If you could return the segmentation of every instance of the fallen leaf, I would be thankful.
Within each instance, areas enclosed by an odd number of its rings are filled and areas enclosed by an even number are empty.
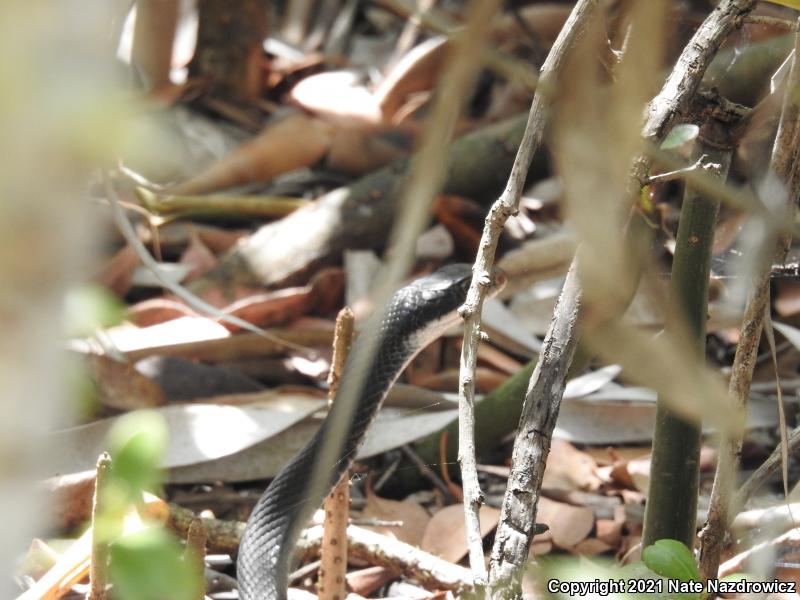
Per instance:
[[[264,183],[283,173],[314,164],[326,154],[331,144],[332,127],[319,120],[300,113],[296,113],[268,125],[260,134],[214,164],[206,170],[189,180],[170,189],[170,193],[182,195],[203,194],[252,183]]]
[[[106,287],[120,297],[124,297],[129,291],[131,287],[134,273],[139,264],[139,258],[135,250],[127,244],[105,263],[100,272],[94,277],[97,283]]]
[[[378,497],[368,488],[366,496],[366,503],[361,514],[362,518],[390,521],[402,521],[402,527],[369,526],[365,528],[415,546],[419,545],[431,517],[425,509],[417,503],[409,500],[399,501]]]
[[[154,325],[187,316],[199,317],[194,310],[187,306],[181,301],[164,298],[153,298],[136,303],[129,307],[127,313],[128,320],[139,327],[146,327]]]
[[[421,43],[411,50],[399,61],[392,68],[374,92],[375,99],[385,121],[390,122],[395,122],[395,115],[412,94],[433,89],[437,80],[449,46],[449,42],[447,36],[435,36]]]
[[[365,597],[384,585],[397,577],[397,573],[385,567],[378,566],[356,570],[351,572],[346,575],[347,588],[353,593]]]
[[[421,549],[453,563],[457,563],[466,555],[468,551],[465,533],[464,508],[462,504],[455,504],[446,507],[435,513],[431,519],[425,531],[420,545]],[[482,505],[479,512],[482,538],[488,535],[497,525],[500,513],[498,509],[486,505]]]
[[[571,444],[562,440],[554,439],[547,459],[543,483],[543,487],[566,490],[597,490],[602,483],[596,472],[597,465],[594,459],[588,454],[577,449]]]
[[[571,549],[572,553],[579,556],[594,556],[606,553],[613,549],[609,544],[602,540],[595,538],[587,538],[579,543]]]
[[[87,354],[84,359],[89,375],[97,384],[99,391],[98,400],[105,406],[119,410],[127,411],[154,407],[163,405],[167,403],[167,398],[159,385],[153,380],[137,371],[133,364],[115,360],[106,356],[94,354]]]
[[[189,268],[189,270],[184,281],[187,283],[203,275],[216,266],[217,262],[217,258],[211,251],[202,241],[196,231],[192,231],[189,239],[189,243],[185,250],[180,257],[179,263]]]
[[[308,418],[234,455],[174,469],[169,473],[170,481],[177,483],[216,481],[230,482],[272,478],[300,450],[319,428],[322,419]],[[457,409],[422,413],[418,410],[400,410],[385,407],[379,414],[369,431],[357,457],[363,459],[380,454],[411,442],[439,430],[457,418]]]
[[[553,501],[540,496],[536,520],[549,526],[552,537],[553,545],[563,549],[570,549],[587,538],[594,527],[595,521],[594,512],[586,507],[579,507]]]
[[[161,465],[166,468],[182,466],[217,459],[235,453],[275,435],[301,420],[325,404],[322,400],[302,395],[283,394],[271,391],[252,395],[254,403],[243,406],[220,406],[209,404],[196,404],[161,407],[153,410],[161,414],[168,424],[170,440]],[[98,456],[107,449],[107,434],[118,418],[108,418],[85,425],[57,431],[46,436],[45,442],[51,454],[45,477],[93,470]]]
[[[367,124],[379,124],[383,119],[377,99],[360,82],[356,75],[349,71],[330,71],[308,76],[293,87],[289,94],[289,99],[304,109],[339,127],[352,127]]]

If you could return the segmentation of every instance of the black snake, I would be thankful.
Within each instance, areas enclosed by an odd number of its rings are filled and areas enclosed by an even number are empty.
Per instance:
[[[389,390],[401,372],[421,349],[458,321],[457,308],[463,304],[471,278],[471,266],[455,263],[419,279],[396,292],[388,304],[371,341],[362,334],[356,342],[345,366],[339,390],[330,413],[317,433],[274,479],[260,498],[249,519],[240,545],[237,566],[240,596],[244,600],[282,600],[286,598],[290,563],[298,536],[327,494],[349,468],[368,429]],[[366,359],[366,376],[360,391],[340,457],[332,463],[326,483],[310,491],[308,484],[313,468],[323,458],[319,451],[337,411],[349,412],[339,398],[346,382],[354,370],[354,359],[366,349],[374,349]],[[496,270],[489,282],[490,291],[494,292],[504,284],[504,275]]]

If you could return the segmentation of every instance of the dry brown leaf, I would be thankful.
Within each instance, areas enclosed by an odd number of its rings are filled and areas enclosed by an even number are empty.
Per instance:
[[[451,233],[455,245],[459,252],[469,255],[474,255],[478,248],[484,215],[476,210],[478,205],[458,196],[440,194],[435,201],[432,209],[435,217]]]
[[[544,539],[539,539],[540,536],[536,536],[530,546],[529,553],[535,556],[538,555],[542,555],[550,553],[553,549],[552,538]]]
[[[610,472],[610,478],[618,484],[633,490],[646,491],[648,486],[650,467],[650,454],[636,459],[620,461],[614,464]]]
[[[464,509],[462,504],[455,504],[444,508],[436,513],[431,519],[425,531],[420,544],[421,549],[453,563],[459,562],[467,553],[464,519]],[[497,525],[500,510],[483,504],[480,509],[481,537],[487,536]]]
[[[184,285],[185,284],[206,273],[216,266],[217,262],[217,258],[203,242],[197,232],[193,230],[190,235],[189,243],[180,258],[179,263],[190,268],[183,281]]]
[[[97,383],[99,390],[99,400],[104,406],[125,411],[156,407],[166,404],[167,399],[159,385],[149,378],[139,373],[131,363],[123,363],[101,355],[90,354],[85,356],[86,367],[91,378]]]
[[[597,465],[594,459],[588,454],[577,449],[571,444],[562,440],[555,439],[552,443],[546,466],[543,483],[543,487],[552,489],[593,491],[598,489],[602,482],[597,473]]]
[[[587,538],[579,543],[571,549],[571,553],[581,556],[594,556],[606,553],[612,550],[612,546],[601,540],[596,538]]]
[[[269,327],[292,321],[304,315],[314,309],[323,313],[330,312],[341,305],[344,289],[344,277],[341,269],[331,268],[319,272],[309,285],[249,296],[222,308],[223,313],[239,318],[261,327]],[[230,331],[236,331],[240,328],[226,322],[224,324]]]
[[[370,567],[351,572],[346,575],[347,586],[350,591],[361,596],[367,596],[393,579],[397,577],[397,573],[385,567],[379,566],[374,567]]]
[[[204,194],[252,183],[264,183],[281,174],[316,163],[325,155],[330,147],[332,136],[332,127],[321,121],[303,114],[292,114],[275,123],[269,125],[258,135],[190,180],[169,189],[170,193],[183,195]]]
[[[139,327],[147,327],[182,317],[190,316],[198,317],[194,310],[187,306],[182,301],[164,298],[153,298],[134,304],[128,308],[127,315],[129,321]]]
[[[800,283],[792,281],[780,281],[777,285],[777,291],[774,302],[776,311],[781,317],[789,317],[800,313]]]
[[[135,251],[129,244],[122,248],[110,259],[105,264],[95,278],[96,283],[104,286],[122,298],[127,294],[131,287],[133,275],[139,264],[139,258]]]
[[[540,496],[537,517],[537,521],[549,526],[554,545],[563,549],[570,549],[588,537],[594,526],[595,522],[594,512],[590,508],[574,506],[550,500]]]
[[[356,127],[338,129],[333,136],[330,149],[325,160],[326,166],[331,170],[353,175],[361,175],[377,169],[408,155],[414,143],[414,137],[404,135],[398,142],[398,131],[374,128]]]
[[[352,127],[367,124],[379,124],[382,120],[381,109],[376,98],[357,80],[353,73],[346,71],[320,73],[307,77],[294,86],[288,97],[297,105],[338,127]]]
[[[385,121],[394,122],[395,114],[406,102],[411,95],[433,89],[440,73],[449,45],[448,39],[443,36],[437,36],[420,44],[409,52],[406,56],[395,65],[375,91],[374,95]]]
[[[598,519],[596,523],[597,538],[601,540],[612,547],[617,547],[621,543],[622,535],[622,530],[624,523],[624,507],[619,507],[621,518],[617,518],[616,514],[614,519]]]
[[[371,530],[406,543],[417,546],[420,542],[431,518],[427,511],[417,503],[409,500],[399,501],[382,498],[376,495],[369,489],[366,498],[366,504],[362,512],[362,517],[390,521],[402,521],[403,525],[399,527],[366,527]]]

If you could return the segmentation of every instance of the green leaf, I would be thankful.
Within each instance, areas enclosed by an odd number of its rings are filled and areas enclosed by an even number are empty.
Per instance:
[[[115,597],[121,600],[189,600],[200,596],[199,590],[202,574],[193,572],[192,565],[182,559],[182,547],[175,538],[162,528],[152,528],[122,538],[110,545],[110,574],[115,587]]]
[[[677,148],[696,138],[699,132],[699,128],[696,124],[680,124],[674,127],[662,142],[661,149],[667,150]]]
[[[142,490],[156,488],[160,481],[160,464],[167,446],[168,432],[166,423],[161,415],[152,411],[137,411],[122,416],[110,430],[108,443],[113,461],[112,472],[114,484],[126,488],[129,497],[132,501],[138,498]]]
[[[700,581],[700,574],[692,552],[683,544],[677,540],[663,539],[644,549],[642,555],[643,560],[647,567],[656,573],[665,577],[682,581]]]
[[[64,306],[64,318],[65,328],[68,334],[74,336],[89,336],[98,329],[108,327],[117,324],[123,320],[126,312],[126,307],[117,297],[105,288],[97,285],[87,285],[70,290],[66,295]]]

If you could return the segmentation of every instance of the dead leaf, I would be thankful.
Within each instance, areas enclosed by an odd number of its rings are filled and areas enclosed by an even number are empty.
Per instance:
[[[465,533],[464,509],[462,504],[455,504],[444,508],[433,515],[425,531],[420,545],[421,549],[453,563],[458,563],[468,552]],[[481,537],[488,535],[497,525],[500,513],[498,509],[483,504],[480,509]]]
[[[139,258],[135,251],[130,245],[126,244],[107,262],[96,276],[95,281],[99,284],[104,286],[122,298],[127,294],[131,287],[134,273],[139,264]]]
[[[224,326],[209,318],[203,317],[191,317],[187,316],[150,326],[142,328],[127,324],[108,329],[105,333],[115,347],[122,352],[128,352],[154,347],[205,341],[229,337],[230,333]]]
[[[543,487],[566,490],[583,490],[590,491],[597,490],[602,482],[596,473],[597,465],[594,459],[588,454],[577,449],[569,443],[562,440],[554,439],[548,456],[543,483]]]
[[[381,123],[382,116],[378,101],[359,81],[356,75],[349,71],[331,71],[308,76],[293,87],[288,96],[294,103],[338,127],[350,127]]]
[[[352,571],[346,575],[347,588],[353,593],[365,597],[384,585],[397,577],[397,573],[385,567],[379,566]]]
[[[85,358],[86,367],[90,377],[97,383],[99,391],[99,401],[105,406],[119,410],[127,411],[161,406],[167,403],[167,399],[160,386],[151,379],[138,372],[132,364],[118,361],[102,355],[88,354]]]
[[[270,327],[296,320],[313,309],[323,313],[331,312],[340,305],[343,297],[344,279],[342,270],[335,268],[321,270],[309,285],[249,296],[235,302],[220,310],[227,315],[234,316],[261,327]],[[236,331],[237,327],[228,323],[224,323],[229,330]]]
[[[353,128],[339,129],[334,133],[330,149],[324,164],[331,170],[356,176],[370,172],[408,155],[414,145],[415,137],[407,133],[392,129],[359,127]]]
[[[169,430],[169,443],[162,459],[162,466],[168,468],[215,460],[235,453],[275,435],[301,420],[324,405],[323,400],[299,394],[285,394],[270,391],[251,395],[254,403],[243,406],[220,406],[209,404],[194,404],[162,407],[154,409],[166,420]],[[94,469],[97,456],[107,449],[107,434],[118,418],[108,418],[85,425],[61,430],[45,436],[52,457],[46,466],[44,477],[76,473]]]
[[[596,538],[587,538],[579,543],[571,549],[571,553],[581,556],[594,556],[606,553],[613,549],[612,546],[601,540]]]
[[[128,320],[139,327],[146,327],[154,325],[187,316],[198,317],[194,310],[187,306],[182,301],[164,298],[152,298],[135,304],[129,307],[127,313]]]
[[[404,56],[390,71],[375,91],[374,97],[382,113],[383,119],[388,122],[394,122],[395,114],[406,102],[411,95],[433,89],[437,80],[449,46],[448,38],[444,36],[435,36],[418,45]]]
[[[192,231],[190,235],[188,246],[180,257],[179,263],[189,268],[184,282],[187,283],[203,275],[216,266],[217,262],[217,258],[202,241],[197,232]]]
[[[204,194],[256,182],[264,183],[281,174],[316,163],[326,154],[331,144],[332,127],[319,120],[302,114],[292,114],[266,127],[260,134],[185,183],[170,188],[170,193],[183,195]]]
[[[586,539],[594,527],[595,521],[594,513],[590,508],[574,506],[553,501],[540,496],[536,520],[549,526],[554,545],[563,549],[573,549],[577,544]]]
[[[361,514],[363,518],[403,522],[402,526],[398,527],[371,526],[365,528],[415,546],[419,545],[431,517],[425,509],[417,503],[409,500],[397,501],[379,497],[368,488],[366,496],[366,504]]]

